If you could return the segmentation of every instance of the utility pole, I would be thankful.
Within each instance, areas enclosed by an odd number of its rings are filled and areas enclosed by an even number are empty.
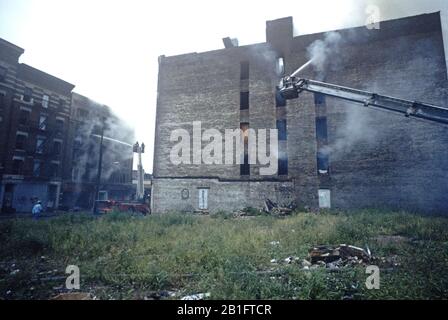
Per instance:
[[[100,142],[99,147],[99,152],[98,169],[96,183],[94,197],[93,209],[92,210],[93,214],[97,214],[97,201],[99,196],[99,192],[101,179],[102,166],[103,150],[103,145],[105,120],[103,118],[103,120],[101,128]]]

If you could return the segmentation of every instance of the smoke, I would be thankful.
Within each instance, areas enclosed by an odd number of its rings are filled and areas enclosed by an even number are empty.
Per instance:
[[[132,145],[135,141],[134,133],[132,129],[109,109],[93,102],[89,100],[88,105],[90,112],[88,118],[76,124],[75,133],[75,145],[74,149],[77,154],[72,158],[78,171],[76,180],[73,182],[79,182],[76,186],[75,196],[79,197],[74,202],[81,205],[89,199],[83,199],[82,186],[83,182],[96,182],[99,154],[99,148],[101,129],[104,124],[103,155],[101,177],[101,181],[106,184],[110,183],[112,178],[117,183],[124,183],[129,181],[121,178],[115,179],[121,175],[131,173],[133,156]],[[103,124],[103,114],[107,115],[105,116]]]
[[[396,50],[372,51],[372,56],[377,56],[378,61],[373,70],[367,62],[368,74],[368,79],[355,88],[380,94],[393,96],[409,100],[423,100],[429,103],[445,105],[448,101],[448,91],[440,86],[440,81],[444,78],[440,66],[444,61],[435,61],[433,55],[438,49],[432,39],[421,39],[411,44],[409,39],[400,38],[395,41]],[[322,152],[330,156],[335,161],[346,158],[350,153],[363,145],[374,149],[386,139],[386,132],[378,130],[373,124],[386,118],[385,113],[349,103],[331,99],[331,106],[332,110],[342,109],[334,114],[337,117],[343,117],[339,122],[330,140],[330,145],[323,148]],[[349,45],[355,46],[359,43],[361,35],[351,29],[342,33],[334,32],[326,32],[323,39],[315,40],[307,49],[307,53],[315,72],[315,79],[343,85],[354,86],[347,82],[347,74],[355,75],[359,72],[357,66],[353,61],[359,60],[358,51],[344,49]],[[402,48],[412,48],[413,54],[407,56],[406,63],[401,64],[397,56]],[[407,85],[401,85],[401,76],[418,75],[407,80]],[[404,94],[404,87],[413,87]],[[393,74],[389,70],[400,70]],[[341,83],[339,79],[344,79],[345,83]],[[392,118],[401,116],[392,114]],[[341,74],[346,75],[341,78]]]
[[[352,152],[358,149],[359,146],[363,145],[372,148],[381,141],[381,137],[384,132],[377,131],[376,127],[372,126],[371,121],[378,117],[377,110],[370,110],[361,106],[344,102],[336,103],[332,102],[333,105],[343,109],[344,113],[344,119],[341,121],[333,134],[335,136],[330,139],[331,143],[323,148],[321,152],[330,156],[332,160],[336,161],[344,159]]]
[[[330,71],[336,71],[341,64],[341,52],[342,36],[337,32],[327,32],[323,40],[319,39],[312,43],[307,49],[308,58],[310,59],[313,66],[316,72],[316,80],[322,81],[326,78],[326,73]]]
[[[280,77],[277,73],[276,66],[276,62],[278,55],[275,51],[268,46],[256,45],[257,46],[250,47],[248,53],[250,57],[250,63],[256,68],[251,68],[251,72],[255,71],[260,72],[259,76],[255,77],[250,77],[256,79],[260,77],[267,77],[275,83],[277,83]]]

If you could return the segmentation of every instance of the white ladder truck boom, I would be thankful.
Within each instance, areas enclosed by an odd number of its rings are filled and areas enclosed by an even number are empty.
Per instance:
[[[287,100],[296,99],[303,91],[307,91],[313,93],[321,94],[357,103],[367,107],[391,111],[405,115],[407,117],[411,117],[428,120],[444,124],[448,124],[448,109],[446,108],[420,102],[401,99],[382,95],[374,93],[322,82],[301,78],[294,76],[295,72],[293,75],[283,78],[278,88],[282,97]]]
[[[145,196],[144,183],[144,172],[142,164],[142,152],[143,154],[145,149],[145,145],[143,142],[140,146],[138,142],[134,145],[134,152],[138,154],[137,178],[136,192],[136,196],[137,200],[142,201],[143,201]]]

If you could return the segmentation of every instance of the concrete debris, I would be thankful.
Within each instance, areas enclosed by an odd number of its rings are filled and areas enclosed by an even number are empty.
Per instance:
[[[181,300],[204,300],[204,298],[207,298],[211,296],[211,294],[209,293],[199,293],[197,294],[189,295],[181,298]]]
[[[311,267],[312,265],[312,263],[307,260],[303,259],[301,263],[302,265],[302,267],[307,268]]]
[[[14,270],[9,274],[11,275],[15,275],[19,273],[21,271],[18,269]]]
[[[270,200],[271,199],[266,199],[265,204],[265,212],[269,213],[273,215],[282,216],[290,215],[293,211],[294,207],[293,203],[286,207],[281,207],[276,203]]]
[[[245,217],[258,216],[262,214],[263,214],[263,210],[258,209],[249,207],[233,212],[233,216],[236,218],[241,217]]]
[[[288,258],[284,259],[284,262],[288,264],[297,263],[300,261],[300,258],[296,257],[289,256],[291,257],[286,257]]]
[[[314,264],[322,260],[325,263],[330,263],[341,259],[345,261],[356,258],[361,260],[368,261],[371,259],[371,254],[369,249],[367,250],[357,247],[343,244],[337,247],[331,246],[320,246],[312,248],[309,253],[311,263]]]

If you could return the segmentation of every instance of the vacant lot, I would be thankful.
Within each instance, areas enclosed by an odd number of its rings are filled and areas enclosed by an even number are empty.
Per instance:
[[[4,299],[47,299],[65,291],[65,269],[67,265],[79,265],[81,276],[81,291],[90,293],[98,299],[113,299],[176,298],[195,293],[210,293],[210,299],[427,299],[446,299],[448,295],[448,218],[426,217],[404,213],[361,211],[350,213],[331,212],[318,214],[298,213],[286,218],[259,216],[247,218],[235,218],[224,213],[214,216],[172,215],[140,217],[116,213],[99,218],[81,214],[66,215],[56,218],[39,221],[24,219],[0,221],[0,297]],[[313,245],[343,243],[364,247],[368,245],[373,255],[382,258],[377,260],[381,273],[379,290],[367,290],[365,283],[367,275],[365,265],[344,267],[332,272],[324,267],[305,271],[299,262],[285,263],[287,257],[297,257],[299,261],[308,257],[308,251]]]

